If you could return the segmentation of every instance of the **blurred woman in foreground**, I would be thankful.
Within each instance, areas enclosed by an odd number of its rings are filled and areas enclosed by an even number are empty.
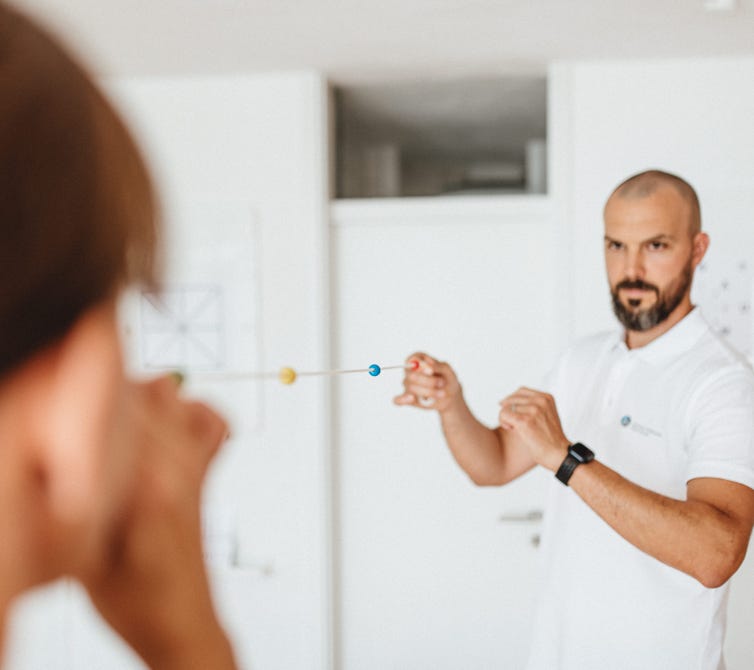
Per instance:
[[[0,379],[0,614],[4,619],[13,600],[28,588],[67,574],[82,582],[104,618],[153,669],[234,669],[233,653],[213,607],[201,549],[200,492],[207,466],[228,433],[224,420],[207,406],[180,398],[176,382],[168,377],[141,384],[127,380],[124,374],[116,317],[118,295],[128,285],[156,286],[156,204],[147,170],[125,126],[86,73],[53,38],[0,1]]]

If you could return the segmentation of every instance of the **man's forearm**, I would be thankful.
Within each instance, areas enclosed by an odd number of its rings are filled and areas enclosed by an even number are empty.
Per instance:
[[[456,461],[477,485],[501,485],[513,478],[508,471],[508,462],[499,431],[487,427],[475,418],[461,395],[455,403],[440,413],[442,429],[447,443]]]
[[[733,574],[743,560],[748,542],[748,534],[739,521],[722,510],[705,502],[692,500],[683,501],[670,498],[640,487],[596,460],[586,466],[578,467],[569,481],[569,485],[601,518],[630,543],[656,559],[693,577],[709,588],[720,586]]]

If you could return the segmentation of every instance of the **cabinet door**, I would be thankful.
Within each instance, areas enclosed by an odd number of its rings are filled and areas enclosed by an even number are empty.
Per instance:
[[[337,492],[336,542],[339,666],[342,670],[520,668],[524,664],[535,590],[536,541],[543,498],[543,473],[535,471],[507,487],[484,489],[474,486],[456,464],[446,448],[435,412],[393,406],[391,398],[401,392],[402,371],[386,371],[377,378],[345,376],[336,380],[335,417]],[[478,211],[484,200],[448,199],[430,202],[365,206],[337,204],[334,211],[336,336],[336,365],[348,368],[400,363],[418,349],[451,363],[459,375],[467,400],[481,421],[497,426],[498,401],[523,383],[537,387],[559,348],[555,294],[555,234],[545,200],[498,201],[491,211]]]

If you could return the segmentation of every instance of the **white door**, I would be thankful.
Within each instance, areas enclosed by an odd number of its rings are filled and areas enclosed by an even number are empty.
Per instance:
[[[542,473],[532,473],[505,488],[477,489],[456,466],[445,445],[434,413],[392,406],[391,399],[401,391],[401,370],[385,371],[378,378],[345,376],[336,380],[334,416],[337,484],[336,540],[338,667],[343,670],[439,670],[520,668],[524,663],[535,588],[537,510],[542,510]],[[412,352],[419,349],[450,362],[459,374],[467,400],[480,419],[496,425],[497,401],[523,383],[536,386],[559,350],[556,256],[557,233],[550,217],[550,202],[544,197],[445,198],[410,201],[339,202],[333,208],[333,239],[336,364],[345,368],[400,364]]]

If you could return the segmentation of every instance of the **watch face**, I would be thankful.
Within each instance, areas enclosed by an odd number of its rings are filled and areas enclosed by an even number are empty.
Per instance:
[[[594,454],[589,448],[584,445],[580,443],[575,443],[569,447],[569,453],[577,459],[581,463],[588,463],[594,459]]]

